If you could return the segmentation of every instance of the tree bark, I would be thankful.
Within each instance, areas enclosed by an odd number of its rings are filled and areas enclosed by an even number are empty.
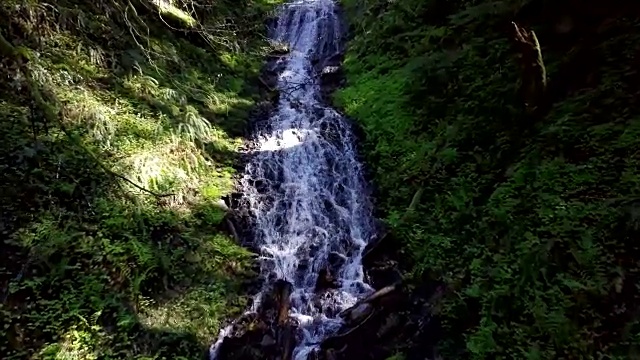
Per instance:
[[[547,78],[540,45],[537,37],[534,31],[525,29],[512,21],[513,31],[512,42],[518,55],[521,75],[521,81],[520,92],[527,112],[537,117],[544,115],[548,107],[546,105],[547,83]]]

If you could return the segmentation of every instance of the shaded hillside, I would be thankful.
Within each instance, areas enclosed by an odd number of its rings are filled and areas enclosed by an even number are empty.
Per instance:
[[[0,353],[3,359],[144,359],[191,359],[203,357],[218,331],[223,319],[242,310],[246,304],[239,288],[250,273],[251,255],[221,231],[219,225],[225,213],[219,199],[232,190],[234,167],[249,111],[260,97],[256,80],[268,45],[263,36],[264,23],[277,0],[171,2],[138,0],[56,1],[8,0],[0,6],[0,75],[0,185],[0,230],[2,234],[0,273]]]
[[[416,285],[435,280],[446,281],[450,294],[435,308],[444,328],[439,349],[445,359],[466,358],[478,359],[637,358],[640,330],[638,320],[640,253],[637,240],[639,233],[640,155],[639,81],[640,11],[633,2],[613,1],[605,2],[545,1],[343,0],[353,31],[345,62],[348,86],[336,95],[337,103],[363,126],[366,137],[364,149],[378,189],[380,207],[403,246],[401,261]],[[398,344],[400,353],[411,354],[412,344]],[[400,219],[410,202],[413,208],[402,223]]]

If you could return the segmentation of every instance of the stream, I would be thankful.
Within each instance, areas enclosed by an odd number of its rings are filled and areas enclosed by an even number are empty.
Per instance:
[[[253,133],[253,147],[241,181],[243,202],[253,217],[252,240],[260,248],[261,268],[265,288],[277,279],[284,279],[293,285],[289,315],[296,320],[299,325],[293,359],[305,359],[321,340],[337,331],[342,323],[338,313],[373,291],[363,280],[362,251],[374,232],[372,209],[361,165],[358,160],[354,143],[355,139],[348,121],[337,112],[324,104],[321,97],[320,73],[325,61],[341,50],[342,27],[334,0],[298,0],[282,7],[271,36],[273,40],[289,46],[289,53],[280,59],[280,69],[277,87],[281,94],[276,109],[269,119]],[[339,288],[318,295],[313,292],[318,274],[321,269],[329,269],[338,282]],[[211,350],[211,358],[215,360],[217,348],[225,336],[225,328]],[[261,297],[259,293],[248,312],[257,311]]]

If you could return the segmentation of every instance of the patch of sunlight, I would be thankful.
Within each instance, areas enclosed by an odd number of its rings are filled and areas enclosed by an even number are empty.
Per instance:
[[[125,137],[134,137],[141,140],[144,139],[155,140],[162,131],[163,127],[163,121],[161,117],[153,116],[152,114],[142,112],[138,109],[134,108],[128,99],[115,98],[114,105],[118,118],[118,122],[122,130],[117,138],[115,139],[120,141],[119,136]],[[122,141],[129,145],[132,141]]]
[[[181,113],[181,115],[175,119],[174,128],[175,128],[174,132],[193,142],[197,140],[204,141],[208,141],[212,139],[214,135],[212,125],[207,119],[200,115],[199,111],[193,105],[187,105]]]
[[[173,0],[152,0],[153,4],[158,7],[161,15],[168,15],[174,18],[183,22],[188,26],[193,27],[197,22],[191,15],[175,6]]]
[[[233,69],[234,68],[238,65],[238,60],[239,62],[238,56],[232,53],[225,52],[221,54],[220,53],[219,58],[223,64]]]
[[[195,202],[201,197],[200,190],[214,179],[221,187],[231,188],[233,184],[231,179],[217,172],[214,166],[205,156],[202,150],[192,142],[185,140],[178,136],[173,136],[155,143],[147,143],[145,147],[138,150],[117,164],[118,171],[122,173],[128,178],[147,189],[160,193],[169,193],[174,194],[167,198],[168,205],[178,208]],[[138,191],[133,186],[131,191]]]
[[[67,85],[70,80],[76,83],[98,77],[108,75],[108,70],[106,63],[107,53],[98,45],[84,45],[85,41],[80,37],[71,35],[67,33],[55,33],[46,44],[41,56],[38,62],[42,63],[45,68],[52,70],[50,73],[56,84],[63,84]]]
[[[224,139],[224,145],[225,143],[227,149],[231,151],[239,151],[242,146],[243,146],[244,142],[243,138],[239,137],[235,138],[229,138],[229,137],[225,131],[219,130],[215,130],[220,132],[225,136],[221,137]]]
[[[158,55],[167,60],[175,62],[182,63],[180,54],[178,50],[171,41],[168,41],[164,39],[158,39],[150,38],[148,42],[150,49]]]
[[[155,95],[159,88],[159,84],[158,80],[153,77],[148,75],[136,74],[137,75],[126,76],[123,82],[123,87],[128,90],[139,96],[151,95]]]
[[[95,342],[95,340],[90,332],[79,330],[74,328],[63,335],[58,343],[45,345],[39,353],[39,357],[46,359],[59,360],[93,360],[98,358],[96,353],[91,344]]]
[[[252,101],[244,98],[239,97],[234,93],[218,93],[215,97],[216,102],[209,102],[205,103],[207,107],[217,114],[228,114],[230,110],[236,107],[249,107],[254,104]]]
[[[64,103],[62,114],[66,122],[88,130],[89,136],[105,148],[119,147],[120,143],[126,144],[131,142],[127,138],[133,137],[151,139],[155,138],[162,128],[162,121],[147,114],[142,114],[134,108],[128,99],[110,97],[108,93],[102,93],[79,87],[72,89],[64,87],[59,87],[57,92],[60,98]]]
[[[104,104],[105,101],[92,92],[85,89],[80,88],[72,90],[60,92],[61,98],[64,102],[63,112],[63,116],[66,121],[85,127],[89,130],[90,135],[96,140],[102,143],[107,147],[111,147],[111,142],[117,130],[117,122],[114,115],[116,114],[115,109]]]
[[[141,324],[150,329],[160,331],[180,331],[193,333],[204,342],[209,341],[215,337],[226,310],[227,304],[219,289],[196,288],[160,304],[150,299],[141,300],[139,319]]]
[[[242,145],[244,141],[240,138],[232,138],[228,135],[226,131],[214,126],[212,127],[211,136],[209,139],[210,142],[214,142],[219,149],[224,149],[230,151],[237,151]]]

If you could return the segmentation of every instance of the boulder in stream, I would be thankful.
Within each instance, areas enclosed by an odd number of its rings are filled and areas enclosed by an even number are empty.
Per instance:
[[[328,268],[324,268],[319,271],[315,286],[315,292],[320,293],[327,290],[339,288],[339,284],[337,280],[333,276]]]

